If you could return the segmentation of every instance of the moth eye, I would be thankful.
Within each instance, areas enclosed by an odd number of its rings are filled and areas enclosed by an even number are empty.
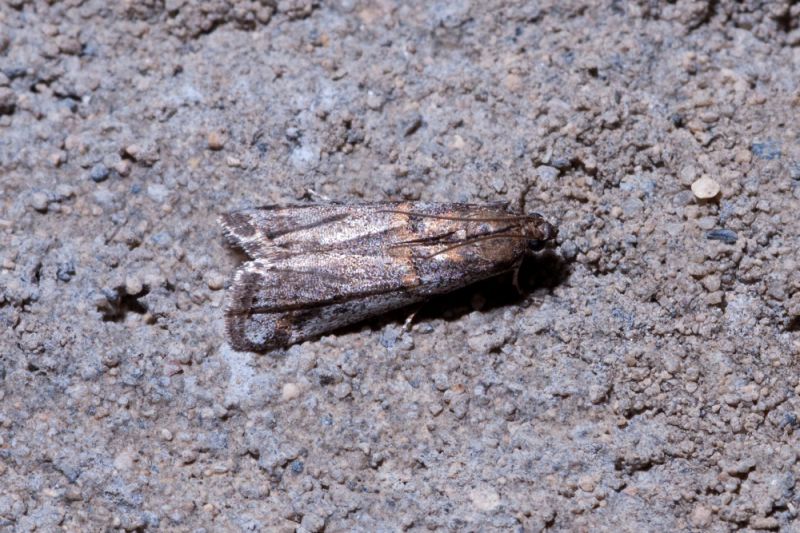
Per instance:
[[[540,251],[544,248],[545,244],[546,243],[542,240],[534,239],[536,240],[529,240],[528,243],[529,248],[533,251]]]

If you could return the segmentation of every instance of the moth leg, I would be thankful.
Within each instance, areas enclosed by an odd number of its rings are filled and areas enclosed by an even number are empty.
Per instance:
[[[325,202],[333,202],[333,200],[329,197],[320,193],[319,193],[313,189],[309,188],[306,188],[305,192],[308,197],[313,198],[319,199]]]
[[[513,268],[513,272],[512,283],[517,292],[520,296],[524,296],[524,292],[521,287],[519,277],[522,261],[518,261]]]
[[[419,305],[415,310],[411,312],[404,322],[402,330],[406,332],[411,332],[412,323],[418,312],[421,308]]]

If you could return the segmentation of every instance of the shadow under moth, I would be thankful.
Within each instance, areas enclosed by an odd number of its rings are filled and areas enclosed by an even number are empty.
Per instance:
[[[556,228],[538,214],[522,214],[509,211],[506,206],[418,202],[383,202],[358,204],[317,204],[260,207],[235,211],[222,215],[220,221],[229,242],[243,250],[250,258],[235,273],[226,314],[226,329],[231,346],[236,350],[261,352],[290,345],[389,311],[400,308],[499,274],[517,269],[525,255],[541,249],[558,234]]]

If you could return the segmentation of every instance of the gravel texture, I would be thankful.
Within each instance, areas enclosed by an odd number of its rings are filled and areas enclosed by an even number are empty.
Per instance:
[[[800,447],[800,3],[785,1],[588,2],[280,0],[5,0],[0,3],[0,529],[11,531],[542,531],[798,531]],[[420,311],[410,332],[404,332],[402,312],[267,356],[234,352],[225,343],[222,319],[226,285],[241,257],[224,245],[216,217],[225,210],[258,204],[302,201],[307,189],[338,200],[505,201],[544,214],[560,227],[558,249],[533,259],[523,268],[521,298],[506,276],[433,301]],[[720,192],[695,197],[692,184],[711,179]]]

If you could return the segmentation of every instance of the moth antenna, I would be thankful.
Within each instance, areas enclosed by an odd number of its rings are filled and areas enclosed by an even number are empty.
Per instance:
[[[414,216],[422,218],[428,218],[444,220],[475,222],[491,222],[514,221],[518,221],[522,219],[526,219],[539,218],[529,215],[511,215],[503,217],[470,218],[466,217],[461,217],[441,215],[436,215],[414,212],[398,210],[381,210],[377,212],[401,214],[409,216]]]

